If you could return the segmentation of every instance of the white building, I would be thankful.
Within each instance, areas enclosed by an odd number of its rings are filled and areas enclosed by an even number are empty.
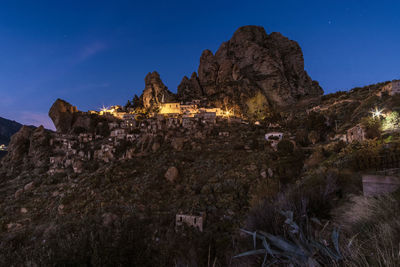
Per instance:
[[[272,132],[265,134],[265,140],[269,142],[271,142],[271,147],[273,147],[275,149],[280,141],[282,140],[284,134],[281,132]]]

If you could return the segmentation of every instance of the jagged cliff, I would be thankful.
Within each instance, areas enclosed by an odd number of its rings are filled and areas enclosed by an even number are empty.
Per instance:
[[[159,74],[155,71],[147,74],[145,78],[145,88],[140,98],[145,108],[149,108],[155,106],[163,101],[168,102],[172,101],[176,98],[173,93],[169,91],[162,81]]]
[[[247,101],[259,94],[266,98],[266,105],[277,108],[289,105],[304,97],[313,97],[322,95],[323,91],[317,82],[312,80],[304,69],[304,61],[301,49],[297,42],[290,40],[279,33],[267,34],[263,27],[255,26],[245,26],[238,29],[229,41],[223,43],[214,55],[210,50],[203,51],[197,73],[193,73],[190,78],[185,76],[178,87],[177,94],[177,100],[184,101],[206,98],[210,104],[220,107],[234,107],[238,112],[246,113],[249,109]],[[147,106],[160,100],[161,91],[170,98],[171,94],[166,88],[159,77],[158,73],[151,73],[146,78],[146,88],[142,96],[144,105]],[[153,81],[158,86],[151,86],[149,80]]]

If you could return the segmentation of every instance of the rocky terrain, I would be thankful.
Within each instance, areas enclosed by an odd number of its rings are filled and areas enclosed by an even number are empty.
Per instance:
[[[362,175],[366,173],[386,173],[400,168],[400,95],[381,94],[392,81],[322,96],[322,89],[305,72],[301,50],[297,43],[277,33],[267,34],[262,27],[246,26],[237,30],[231,39],[222,45],[215,54],[207,50],[202,53],[198,72],[182,79],[176,95],[167,89],[157,72],[149,73],[145,79],[145,88],[137,106],[140,113],[134,120],[83,112],[66,101],[58,98],[48,112],[58,132],[48,131],[42,127],[35,129],[23,126],[11,139],[8,154],[0,161],[0,266],[262,266],[265,253],[276,253],[265,260],[273,266],[399,266],[400,259],[393,249],[400,235],[400,195],[398,191],[381,198],[363,198]],[[159,102],[188,101],[198,99],[211,106],[229,105],[243,117],[215,117],[151,116]],[[254,237],[267,236],[271,246],[245,257],[233,257],[240,253],[265,246],[267,240],[255,242],[240,230],[259,231]],[[385,109],[385,117],[372,118],[371,109]],[[362,135],[353,136],[351,129],[359,124]],[[191,224],[179,219],[181,215],[195,219]],[[199,218],[205,223],[197,228]],[[340,227],[340,243],[336,230]],[[272,134],[272,138],[265,138],[265,134]]]

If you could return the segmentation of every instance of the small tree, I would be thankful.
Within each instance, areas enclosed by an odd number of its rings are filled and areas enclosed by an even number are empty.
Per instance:
[[[400,128],[400,118],[398,112],[396,112],[394,111],[387,115],[385,119],[383,120],[382,125],[382,130],[396,130]]]
[[[258,121],[263,120],[268,116],[270,116],[269,105],[267,100],[265,96],[260,92],[258,92],[255,96],[247,100],[246,104],[248,109],[247,114],[249,118]]]
[[[283,140],[278,143],[277,148],[279,154],[284,155],[292,154],[294,150],[294,146],[293,143],[288,140]]]
[[[379,118],[377,116],[376,118],[370,117],[365,117],[361,119],[361,125],[365,128],[366,132],[366,137],[370,139],[372,139],[380,136],[381,132],[380,130],[381,128],[381,122]]]
[[[314,131],[311,131],[308,135],[308,139],[314,144],[316,144],[320,139],[320,134],[317,132],[313,130]]]

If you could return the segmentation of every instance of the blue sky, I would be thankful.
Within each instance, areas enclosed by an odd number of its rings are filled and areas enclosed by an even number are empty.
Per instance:
[[[313,79],[319,81],[326,93],[393,79],[400,78],[400,3],[396,1],[331,1],[327,0],[311,1],[271,0],[257,1],[141,1],[55,1],[7,0],[1,1],[0,12],[0,116],[27,124],[43,124],[49,128],[53,127],[47,115],[48,110],[55,99],[62,98],[77,106],[80,110],[97,109],[102,105],[123,104],[135,94],[140,94],[144,87],[144,77],[149,72],[157,70],[170,90],[176,92],[177,86],[184,75],[188,75],[197,70],[201,53],[206,48],[215,52],[221,43],[229,39],[237,28],[244,25],[261,25],[270,33],[276,31],[298,42],[303,50],[306,70]]]

